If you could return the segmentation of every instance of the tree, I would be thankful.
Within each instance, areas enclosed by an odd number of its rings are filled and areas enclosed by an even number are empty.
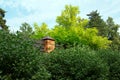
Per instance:
[[[113,18],[109,17],[108,18],[106,22],[108,30],[108,34],[107,35],[109,40],[112,40],[113,38],[113,33],[115,33],[113,29],[115,26],[115,22],[114,24]]]
[[[46,36],[49,36],[49,29],[46,23],[42,23],[40,27],[37,23],[34,23],[34,29],[35,27],[34,33],[32,37],[36,39],[40,39]]]
[[[33,33],[32,27],[27,23],[26,22],[22,23],[22,25],[20,27],[20,31],[16,32],[23,35],[26,37],[30,37]]]
[[[80,12],[78,7],[76,6],[66,5],[65,8],[66,9],[62,11],[61,15],[57,17],[56,22],[57,22],[59,26],[63,26],[67,28],[71,26],[76,26],[76,24],[78,21],[79,17],[77,16],[79,13]]]
[[[6,24],[6,20],[4,19],[5,15],[5,11],[4,10],[0,8],[0,25],[1,29],[6,30],[8,29],[8,26]]]
[[[112,49],[117,50],[119,50],[120,46],[120,36],[118,32],[118,30],[120,26],[120,25],[114,23],[113,18],[109,17],[108,18],[106,22],[108,30],[108,39],[111,40],[112,40],[112,44],[110,45]]]
[[[102,36],[106,36],[107,35],[106,32],[106,24],[97,11],[98,10],[94,11],[93,11],[89,14],[86,15],[89,16],[89,20],[90,20],[87,27],[90,28],[96,27],[98,30],[99,31],[98,34]]]

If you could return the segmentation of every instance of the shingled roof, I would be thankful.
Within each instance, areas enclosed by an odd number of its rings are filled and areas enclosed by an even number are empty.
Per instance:
[[[44,40],[51,40],[56,41],[54,39],[48,36],[45,37],[41,39]]]

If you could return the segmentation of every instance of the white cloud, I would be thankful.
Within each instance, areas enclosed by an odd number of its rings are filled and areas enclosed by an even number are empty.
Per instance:
[[[7,20],[7,24],[11,25],[10,26],[10,29],[14,31],[18,30],[20,25],[24,22],[31,23],[29,24],[33,23],[32,24],[35,22],[39,23],[46,22],[46,23],[52,22],[51,24],[53,25],[51,26],[50,24],[49,27],[52,27],[53,27],[54,21],[51,21],[54,19],[55,21],[56,16],[52,13],[47,14],[49,13],[42,13],[40,14],[37,12],[35,13],[32,14],[32,13],[26,16],[18,16]],[[48,22],[48,21],[49,21],[50,22]]]

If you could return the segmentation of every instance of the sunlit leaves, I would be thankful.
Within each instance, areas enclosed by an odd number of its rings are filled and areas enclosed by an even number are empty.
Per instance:
[[[48,36],[49,30],[49,29],[46,23],[42,23],[42,25],[40,26],[36,23],[34,23],[34,25],[35,31],[33,32],[35,32],[33,36],[32,37],[36,39],[40,39],[46,36]]]
[[[80,11],[79,10],[77,6],[67,5],[65,6],[65,10],[62,11],[61,15],[57,17],[56,22],[57,22],[59,26],[63,26],[67,28],[71,26],[75,26],[77,21],[78,21],[77,15],[78,15]]]

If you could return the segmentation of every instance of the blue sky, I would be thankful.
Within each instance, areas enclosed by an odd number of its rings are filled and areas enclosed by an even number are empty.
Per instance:
[[[26,22],[32,25],[33,25],[34,22],[36,22],[40,25],[43,22],[47,23],[50,28],[51,28],[56,24],[55,19],[56,21],[56,17],[60,15],[62,10],[64,10],[65,5],[69,5],[70,4],[74,6],[78,6],[80,11],[80,17],[85,18],[89,18],[85,15],[87,14],[94,10],[98,10],[98,11],[104,20],[106,20],[108,16],[112,17],[114,19],[115,23],[120,24],[120,0],[0,0],[0,8],[3,8],[6,12],[7,10],[5,19],[7,20],[7,25],[9,25],[11,31],[15,31],[18,30],[20,25],[24,22]]]

